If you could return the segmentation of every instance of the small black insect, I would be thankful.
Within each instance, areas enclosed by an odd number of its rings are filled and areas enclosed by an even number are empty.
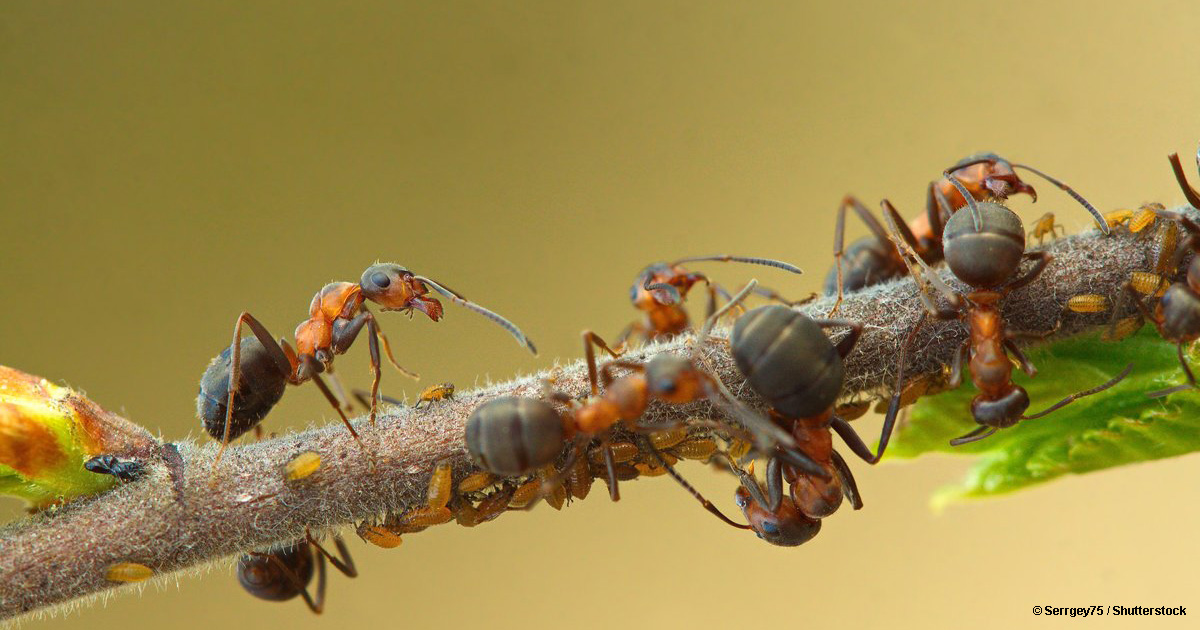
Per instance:
[[[128,460],[122,460],[112,455],[101,455],[87,460],[84,464],[85,469],[94,473],[111,475],[124,482],[130,482],[136,480],[145,472],[144,465],[140,462]]]

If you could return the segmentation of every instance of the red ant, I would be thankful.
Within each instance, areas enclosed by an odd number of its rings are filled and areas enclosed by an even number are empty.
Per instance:
[[[295,331],[295,351],[283,338],[277,343],[263,325],[247,311],[236,319],[232,344],[211,363],[203,376],[197,401],[198,412],[208,433],[222,442],[214,463],[215,468],[229,442],[255,426],[281,398],[286,384],[298,385],[312,380],[338,412],[340,418],[357,441],[358,435],[346,416],[341,404],[318,375],[331,370],[334,357],[346,352],[365,326],[368,330],[371,367],[374,376],[371,391],[370,422],[374,425],[381,373],[380,343],[390,363],[407,376],[418,377],[396,363],[386,337],[380,329],[373,313],[365,307],[368,300],[377,304],[385,311],[422,312],[435,322],[442,318],[443,306],[436,298],[427,296],[431,289],[454,303],[480,314],[506,329],[524,346],[536,355],[536,348],[515,325],[499,315],[467,299],[439,283],[394,264],[376,264],[366,269],[358,283],[336,282],[328,284],[315,295],[309,307],[309,318],[300,324]],[[248,325],[254,337],[241,338],[242,324]]]
[[[551,399],[568,407],[563,413],[542,399],[506,397],[487,402],[475,410],[467,421],[465,442],[469,453],[478,465],[492,473],[508,477],[528,474],[557,460],[566,441],[572,445],[562,469],[566,475],[591,440],[599,436],[612,499],[619,500],[618,474],[609,440],[610,431],[618,425],[641,435],[647,428],[635,423],[645,412],[651,399],[673,404],[683,404],[706,399],[726,409],[744,422],[763,450],[774,450],[777,444],[787,462],[808,473],[824,477],[828,474],[820,464],[795,448],[790,434],[739,405],[717,379],[698,367],[695,360],[668,353],[658,354],[645,364],[618,359],[596,368],[594,347],[618,357],[595,333],[583,332],[592,396],[582,403],[561,392],[548,392]],[[643,434],[641,448],[656,456],[657,463],[723,522],[744,529],[748,527],[731,521],[681,477]],[[704,340],[715,321],[738,304],[757,284],[755,280],[709,318],[699,336]],[[632,373],[615,379],[611,374],[614,368],[630,369]]]
[[[252,551],[240,558],[237,567],[237,577],[242,587],[253,596],[270,601],[285,601],[301,596],[310,610],[315,614],[323,613],[326,583],[326,559],[343,574],[351,578],[357,577],[357,571],[343,540],[338,536],[333,537],[340,559],[333,556],[306,531],[305,537],[291,544],[273,548],[265,552]],[[308,586],[312,580],[315,568],[318,578],[315,598],[308,593]]]
[[[643,313],[642,319],[631,323],[618,337],[618,345],[622,344],[632,335],[642,336],[648,342],[669,338],[691,329],[690,317],[682,304],[691,288],[698,282],[704,282],[708,292],[706,319],[716,310],[716,299],[719,294],[727,300],[731,299],[728,293],[702,273],[689,271],[683,267],[683,263],[707,261],[748,263],[778,268],[797,274],[803,274],[801,269],[793,265],[776,260],[725,255],[684,258],[669,263],[663,262],[651,264],[639,272],[630,290],[630,298],[635,308]],[[757,289],[760,293],[770,298],[788,302],[771,290]]]
[[[1062,182],[1029,166],[1013,163],[993,153],[982,153],[962,159],[947,170],[947,176],[927,186],[926,213],[906,224],[890,203],[884,207],[883,212],[889,223],[894,225],[902,240],[926,263],[933,264],[943,259],[943,227],[956,208],[964,207],[968,196],[973,201],[983,201],[990,198],[1002,201],[1015,194],[1027,194],[1036,202],[1037,194],[1033,187],[1021,180],[1014,169],[1019,168],[1036,174],[1068,193],[1094,216],[1102,232],[1107,235],[1111,231],[1103,216],[1079,194]],[[835,266],[827,275],[824,290],[826,294],[838,296],[829,315],[836,313],[845,290],[853,291],[908,274],[908,267],[895,246],[890,242],[888,232],[857,198],[847,195],[838,208],[834,245]],[[848,208],[852,209],[873,233],[844,248],[844,231],[845,215]],[[958,181],[961,187],[951,182],[949,176]],[[848,260],[848,269],[844,269],[843,258]]]
[[[1049,334],[1007,332],[1000,306],[1006,295],[1036,280],[1053,258],[1048,252],[1025,252],[1025,228],[1017,215],[998,201],[976,202],[967,189],[952,173],[945,173],[967,200],[970,212],[955,212],[946,223],[943,235],[945,260],[953,275],[972,289],[964,294],[949,287],[904,239],[891,213],[884,213],[892,230],[892,240],[914,267],[919,286],[919,294],[926,308],[905,343],[906,348],[929,315],[944,320],[963,320],[970,334],[955,354],[949,385],[955,388],[961,381],[963,365],[968,362],[974,384],[980,392],[971,403],[972,415],[980,427],[950,442],[959,445],[983,439],[1022,420],[1040,418],[1079,398],[1097,393],[1113,386],[1129,374],[1132,364],[1116,377],[1097,387],[1070,395],[1041,412],[1025,416],[1030,403],[1026,390],[1011,380],[1013,365],[1009,355],[1015,358],[1024,372],[1032,377],[1037,371],[1013,340],[1024,337],[1043,338]],[[928,293],[927,281],[952,304],[950,309],[940,309]],[[1034,261],[1034,266],[1022,275],[1018,275],[1021,263],[1028,260]],[[901,390],[902,372],[896,389]],[[884,209],[891,205],[885,200]]]

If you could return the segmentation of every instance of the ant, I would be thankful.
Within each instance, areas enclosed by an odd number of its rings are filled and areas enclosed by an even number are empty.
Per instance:
[[[704,282],[708,292],[706,319],[715,311],[718,293],[727,300],[731,297],[718,285],[714,283],[703,273],[689,271],[683,267],[683,263],[707,261],[748,263],[778,268],[797,274],[804,273],[801,269],[788,263],[770,259],[742,257],[726,255],[683,258],[672,262],[661,262],[648,265],[637,276],[630,290],[630,298],[635,308],[643,313],[642,319],[632,323],[618,336],[617,343],[621,346],[630,336],[638,335],[648,342],[669,338],[689,330],[691,326],[689,316],[682,304],[691,288],[698,282]],[[768,298],[788,302],[771,290],[759,289]]]
[[[734,497],[756,534],[765,541],[782,546],[796,546],[811,540],[820,531],[821,519],[838,510],[845,496],[856,510],[863,506],[853,475],[843,458],[833,449],[831,428],[863,460],[874,465],[882,456],[901,405],[903,392],[897,389],[888,408],[877,454],[873,454],[853,428],[835,407],[844,383],[843,359],[853,350],[865,327],[861,323],[846,320],[814,319],[796,310],[775,305],[753,309],[738,319],[729,338],[731,354],[750,388],[768,402],[772,421],[789,430],[800,450],[822,467],[820,476],[784,463],[773,454],[767,462],[765,494],[752,472],[742,471],[730,458],[729,463],[742,482]],[[834,345],[824,330],[833,327],[847,327],[850,331]],[[782,483],[788,483],[790,491],[785,497]]]
[[[351,578],[357,577],[358,573],[342,538],[335,535],[334,539],[340,559],[333,556],[306,531],[305,537],[293,543],[263,552],[252,551],[240,558],[237,567],[237,577],[242,587],[253,596],[270,601],[285,601],[301,596],[314,615],[323,613],[326,582],[326,559],[343,574]],[[318,577],[315,598],[307,591],[315,571]]]
[[[945,224],[956,209],[964,206],[968,197],[975,201],[994,199],[1002,201],[1015,194],[1028,194],[1035,203],[1038,195],[1033,187],[1021,180],[1014,169],[1018,168],[1034,173],[1069,194],[1092,214],[1104,235],[1110,234],[1110,228],[1102,215],[1080,195],[1064,183],[1030,166],[1013,163],[993,153],[981,153],[964,158],[950,167],[943,179],[929,184],[927,189],[926,212],[907,225],[891,205],[883,207],[884,215],[907,245],[929,265],[944,259],[942,232]],[[870,211],[855,197],[847,195],[839,206],[834,241],[835,266],[827,275],[824,289],[825,295],[837,295],[829,316],[835,314],[842,301],[844,291],[852,291],[909,274],[909,268],[895,246],[890,241],[888,233]],[[853,210],[873,234],[853,242],[848,249],[844,247],[845,214],[848,208]],[[954,177],[959,185],[950,182],[948,177]]]
[[[906,348],[929,316],[939,319],[964,321],[970,334],[955,354],[948,384],[954,388],[961,382],[963,365],[968,362],[974,384],[980,392],[970,404],[973,417],[980,427],[950,442],[955,446],[983,439],[1020,421],[1040,418],[1079,398],[1097,393],[1115,385],[1131,372],[1132,364],[1116,377],[1097,387],[1070,395],[1041,412],[1025,415],[1030,403],[1026,390],[1012,381],[1013,357],[1031,378],[1037,370],[1013,341],[1020,338],[1043,338],[1053,333],[1027,333],[1006,331],[1000,304],[1008,294],[1031,283],[1042,273],[1053,258],[1048,252],[1026,252],[1025,231],[1019,216],[998,201],[977,202],[952,172],[945,175],[960,189],[971,211],[954,213],[946,223],[943,235],[945,260],[953,275],[972,289],[967,294],[950,288],[903,239],[896,223],[887,215],[897,247],[915,267],[913,275],[918,278],[919,294],[925,308],[905,343]],[[949,309],[941,309],[929,295],[927,282],[952,303]],[[1034,261],[1033,267],[1023,274],[1018,275],[1022,262]]]
[[[1150,397],[1162,397],[1180,391],[1197,387],[1195,377],[1185,358],[1184,345],[1200,338],[1200,255],[1200,225],[1184,214],[1158,209],[1156,215],[1172,220],[1183,227],[1187,234],[1182,244],[1176,249],[1169,261],[1160,271],[1174,273],[1180,266],[1185,255],[1190,252],[1194,255],[1187,268],[1185,281],[1171,283],[1152,312],[1130,282],[1125,284],[1122,294],[1131,296],[1140,314],[1153,323],[1163,338],[1176,344],[1178,358],[1187,382],[1170,388],[1149,393]],[[1169,158],[1178,182],[1190,204],[1196,207],[1200,202],[1200,194],[1190,186],[1184,173],[1177,154],[1171,154]],[[1200,153],[1196,159],[1200,166]]]
[[[506,319],[426,277],[417,275],[398,264],[373,264],[364,271],[358,283],[336,282],[328,284],[315,295],[309,307],[309,318],[300,324],[295,331],[295,350],[282,338],[277,343],[262,324],[248,312],[242,312],[236,320],[232,344],[210,363],[202,378],[197,399],[197,410],[209,435],[222,441],[214,462],[215,468],[229,442],[257,425],[282,396],[287,384],[298,385],[310,380],[317,385],[355,439],[361,441],[342,408],[341,404],[318,374],[331,371],[334,357],[347,351],[364,327],[368,330],[371,368],[373,376],[369,417],[372,426],[375,422],[381,373],[380,344],[391,365],[414,380],[417,375],[402,368],[394,359],[387,339],[365,302],[369,300],[385,311],[422,312],[435,322],[442,318],[443,306],[436,298],[427,296],[431,289],[454,303],[480,314],[506,329],[522,345],[536,355],[536,348],[517,327]],[[242,325],[248,325],[254,336],[241,338]]]
[[[506,477],[525,475],[558,459],[565,441],[571,444],[562,475],[571,474],[586,445],[599,436],[600,452],[605,466],[612,500],[619,500],[618,482],[621,476],[609,436],[617,425],[639,434],[642,449],[656,457],[657,463],[719,519],[733,527],[748,528],[731,520],[675,472],[635,422],[645,413],[651,399],[671,404],[683,404],[707,399],[725,409],[749,426],[759,444],[774,448],[777,443],[789,463],[812,474],[827,475],[823,466],[794,448],[794,441],[786,431],[740,406],[717,379],[698,367],[694,359],[666,353],[658,354],[644,364],[623,360],[597,334],[586,330],[583,335],[592,396],[581,402],[562,392],[547,392],[550,399],[568,407],[561,413],[548,402],[532,398],[504,397],[482,404],[468,419],[465,439],[468,451],[476,463],[487,471]],[[714,323],[747,296],[757,283],[753,281],[707,320],[698,338],[705,339]],[[600,348],[615,359],[597,370],[594,347]],[[613,368],[629,369],[632,373],[613,379]],[[629,465],[635,477],[638,469]]]

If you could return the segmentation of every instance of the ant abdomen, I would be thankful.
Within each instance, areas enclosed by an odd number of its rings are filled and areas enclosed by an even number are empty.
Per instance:
[[[564,423],[552,405],[537,399],[517,397],[502,397],[487,402],[475,409],[466,423],[465,441],[468,451],[475,462],[484,469],[501,476],[514,476],[526,474],[554,461],[564,448]]]
[[[946,223],[943,235],[945,261],[957,278],[969,285],[979,289],[996,287],[1010,280],[1020,265],[1025,249],[1025,230],[1018,216],[1008,208],[996,202],[980,202],[976,204],[979,212],[980,226],[976,228],[975,219],[971,211],[954,212]]]
[[[301,594],[312,580],[315,568],[314,556],[307,540],[302,540],[286,547],[273,549],[265,554],[246,554],[238,561],[237,572],[238,579],[243,588],[256,597],[271,601],[287,601]],[[286,574],[285,569],[291,571],[292,575]]]
[[[843,367],[840,355],[818,324],[804,314],[784,306],[772,305],[751,310],[738,319],[730,337],[730,347],[736,363],[754,391],[767,400],[780,413],[791,418],[810,417],[828,410],[834,403],[841,390],[843,381]]]
[[[890,242],[881,242],[875,237],[864,237],[853,242],[842,255],[842,286],[844,290],[853,291],[903,275],[904,269],[893,264],[890,249]],[[824,295],[834,295],[838,293],[838,269],[837,265],[829,270],[824,285]]]
[[[235,395],[233,413],[230,419],[229,440],[235,439],[248,431],[264,418],[283,396],[287,382],[287,375],[282,373],[272,356],[257,338],[249,336],[241,339],[239,381]],[[206,432],[217,440],[222,439],[225,429],[231,370],[231,348],[227,347],[211,361],[202,377],[197,398],[197,412],[203,423]]]

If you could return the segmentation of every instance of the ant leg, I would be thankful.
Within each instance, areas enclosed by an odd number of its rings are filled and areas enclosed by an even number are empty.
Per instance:
[[[983,425],[962,436],[949,441],[951,446],[958,446],[987,438],[997,431],[997,427]]]
[[[1193,373],[1186,360],[1183,350],[1183,341],[1176,344],[1178,358],[1187,380],[1187,383],[1166,389],[1148,393],[1147,395],[1152,398],[1157,398],[1166,396],[1184,390],[1196,388],[1197,384]]]
[[[1092,214],[1098,226],[1103,234],[1110,235],[1111,231],[1102,214],[1083,197],[1072,188],[1064,183],[1038,170],[1026,165],[1012,163],[1013,168],[1020,168],[1031,172],[1041,177],[1062,190],[1072,197],[1085,208],[1088,212]]]
[[[1194,208],[1200,209],[1200,194],[1188,183],[1187,178],[1183,170],[1177,153],[1172,153],[1168,157],[1175,175],[1175,177],[1190,205]],[[1200,161],[1200,155],[1198,155],[1198,161]]]
[[[664,468],[671,477],[700,502],[703,507],[726,524],[739,529],[752,529],[749,525],[740,524],[732,520],[717,508],[712,502],[707,499],[678,473],[673,467],[650,442],[646,436],[640,435],[639,440],[642,444],[642,448],[647,451],[653,456],[660,466]]]
[[[306,537],[310,545],[316,548],[316,550],[330,561],[334,567],[349,578],[354,578],[358,576],[357,570],[343,539],[339,535],[334,535],[333,537],[340,559],[332,555],[312,537],[311,533],[306,531]]]
[[[334,367],[331,363],[325,370],[326,375],[330,376],[331,388],[343,409],[350,411],[354,410],[351,403],[345,392],[345,388],[340,379],[334,370]]]
[[[835,450],[831,452],[833,465],[842,483],[842,487],[844,495],[850,502],[854,510],[862,509],[864,505],[855,480],[851,471],[846,462],[838,452]]]
[[[1046,266],[1053,260],[1053,255],[1047,252],[1028,252],[1023,255],[1023,259],[1036,259],[1035,265],[1025,274],[1011,281],[1002,287],[1001,290],[1006,291],[1012,291],[1023,287],[1029,284],[1044,272]]]
[[[769,288],[759,286],[752,292],[768,300],[777,302],[790,307],[806,304],[814,300],[819,296],[815,293],[811,293],[807,296],[799,300],[791,300],[774,290]]]
[[[1023,372],[1030,377],[1034,377],[1037,373],[1037,369],[1028,358],[1015,344],[1010,338],[1006,338],[1003,342],[1004,348],[1017,359]]]
[[[360,447],[364,449],[366,448],[357,432],[351,424],[332,392],[317,373],[313,373],[312,380],[314,383],[338,413],[340,418]]]
[[[1112,379],[1096,387],[1070,395],[1046,409],[1035,414],[1021,416],[1022,420],[1036,419],[1044,416],[1080,398],[1088,396],[1102,391],[1112,387],[1129,375],[1135,364],[1129,363],[1122,372]]]
[[[249,326],[252,332],[266,350],[282,374],[286,374],[290,382],[296,370],[293,362],[262,324],[248,312],[242,312],[236,320],[231,345],[231,369],[225,423],[221,444],[214,459],[212,467],[215,472],[229,444],[236,392],[240,383],[241,373],[240,359],[241,351],[241,331],[243,323]]]
[[[589,379],[592,397],[599,394],[595,353],[595,348],[597,347],[606,352],[614,359],[620,358],[620,354],[611,349],[604,340],[591,330],[584,330],[582,334],[588,368]]]
[[[368,391],[359,389],[352,389],[352,397],[365,409],[369,409],[370,405],[370,394]],[[381,401],[396,406],[405,406],[404,402],[398,399],[381,394],[378,398]]]
[[[841,358],[845,359],[857,342],[864,330],[864,324],[848,320],[836,319],[818,319],[814,321],[819,327],[824,328],[844,326],[850,328],[850,332],[837,343],[836,348]]]
[[[610,497],[612,501],[616,502],[620,500],[619,483],[616,473],[614,457],[607,437],[605,437],[600,446],[606,468],[607,474],[606,480],[608,484],[610,493]]]
[[[957,388],[962,383],[963,367],[967,360],[967,357],[971,347],[970,340],[966,339],[957,349],[951,365],[951,373],[947,382],[947,386],[951,389]]]
[[[884,216],[891,231],[891,238],[919,289],[918,294],[927,311],[936,315],[940,318],[949,319],[949,315],[943,315],[944,311],[935,303],[929,293],[930,285],[939,293],[951,303],[954,310],[958,310],[963,305],[963,299],[961,295],[942,280],[939,274],[932,269],[899,234],[901,221],[897,214],[884,212]]]
[[[862,203],[852,195],[846,195],[839,205],[837,216],[834,239],[834,254],[837,279],[837,290],[835,303],[827,315],[831,317],[835,315],[843,300],[844,291],[843,286],[843,273],[842,262],[845,250],[844,239],[845,216],[847,208],[852,208],[880,243],[886,245],[888,240],[888,236],[886,230]]]
[[[718,320],[731,310],[739,305],[754,289],[758,284],[757,279],[751,279],[739,292],[730,298],[728,302],[710,316],[706,320],[697,336],[699,340],[706,340]]]

